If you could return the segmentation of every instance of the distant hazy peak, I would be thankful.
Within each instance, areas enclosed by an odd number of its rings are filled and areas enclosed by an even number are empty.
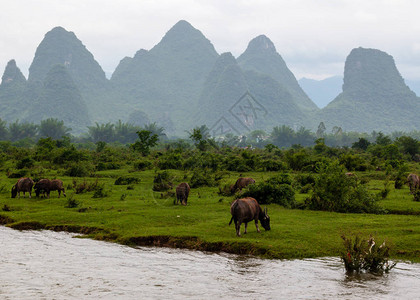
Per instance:
[[[224,63],[236,63],[236,61],[234,57],[231,52],[224,52],[226,53],[222,53],[217,60],[217,62]]]
[[[267,36],[263,35],[260,35],[250,41],[246,50],[246,52],[263,52],[261,51],[276,53],[276,49],[273,43]]]
[[[45,34],[45,38],[55,37],[66,36],[72,37],[77,39],[76,34],[75,36],[74,32],[68,31],[64,28],[60,26],[56,26],[58,27],[55,27]]]
[[[182,39],[188,37],[192,35],[199,35],[203,36],[201,32],[197,29],[195,28],[189,23],[187,21],[181,20],[176,23],[165,35],[162,40],[162,41],[167,40],[178,39]]]
[[[26,82],[26,79],[19,69],[16,64],[16,61],[13,59],[8,62],[8,63],[3,74],[2,79],[1,85],[4,85],[12,83],[22,82]]]

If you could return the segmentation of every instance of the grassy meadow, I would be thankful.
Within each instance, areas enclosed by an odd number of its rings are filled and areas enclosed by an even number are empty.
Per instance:
[[[265,231],[261,227],[261,233],[257,233],[253,223],[248,223],[248,234],[236,237],[234,225],[229,226],[230,216],[230,204],[235,197],[219,195],[219,186],[192,188],[190,194],[187,206],[174,205],[175,196],[169,192],[152,192],[155,170],[136,171],[128,163],[116,170],[96,171],[94,177],[77,177],[65,176],[63,170],[59,168],[43,169],[42,176],[50,179],[59,178],[63,180],[67,196],[59,198],[56,191],[51,192],[51,198],[36,198],[34,192],[32,198],[10,198],[10,191],[17,178],[8,178],[3,171],[0,176],[0,223],[18,229],[41,229],[64,230],[87,234],[91,238],[110,241],[130,245],[152,245],[189,248],[210,251],[222,251],[255,255],[268,258],[290,259],[329,256],[338,256],[342,248],[342,235],[349,236],[359,234],[367,237],[372,234],[379,243],[385,242],[392,245],[391,258],[420,262],[420,202],[415,202],[406,185],[401,189],[396,190],[390,180],[390,191],[386,198],[378,202],[380,206],[388,211],[388,214],[370,214],[340,213],[302,209],[288,209],[276,204],[265,205],[271,218],[271,231]],[[240,172],[226,171],[219,185],[234,183],[239,175],[253,177],[257,182],[265,180],[279,172]],[[385,171],[354,172],[361,178],[369,178],[368,187],[370,192],[379,193],[384,187]],[[173,178],[173,192],[177,183],[190,181],[191,171],[167,170]],[[138,178],[138,182],[127,185],[114,185],[116,179],[122,176]],[[86,192],[77,193],[77,186],[81,185],[101,187]],[[309,195],[296,192],[295,197],[297,203],[303,203]]]

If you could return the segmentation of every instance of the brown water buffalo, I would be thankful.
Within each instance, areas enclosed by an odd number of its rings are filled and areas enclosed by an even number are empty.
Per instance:
[[[420,189],[420,180],[418,175],[414,174],[409,174],[407,178],[407,182],[409,186],[411,195],[412,194],[414,194],[417,189]]]
[[[261,206],[258,203],[254,198],[249,197],[240,199],[235,200],[231,205],[231,209],[230,209],[232,217],[229,223],[229,226],[234,220],[236,231],[237,236],[240,236],[240,227],[242,223],[245,223],[245,229],[244,234],[248,233],[247,232],[247,223],[254,220],[258,233],[260,230],[258,224],[258,219],[261,223],[261,224],[265,230],[270,230],[270,219],[267,213],[267,209],[262,210]]]
[[[189,197],[190,188],[189,184],[185,182],[181,183],[176,187],[176,204],[178,204],[178,200],[181,204],[186,205],[187,205],[188,195]]]
[[[248,177],[240,177],[242,178],[238,178],[236,182],[232,187],[231,185],[231,193],[234,194],[237,190],[241,190],[250,184],[254,184],[255,182],[256,181],[252,178]]]
[[[14,198],[15,198],[17,194],[19,199],[20,197],[20,192],[23,192],[24,198],[25,196],[25,192],[28,192],[29,194],[29,198],[31,198],[31,194],[33,185],[34,185],[34,181],[30,178],[20,178],[17,182],[12,188],[11,193],[11,197]]]
[[[37,197],[39,197],[41,193],[45,196],[46,194],[49,199],[50,195],[50,191],[58,191],[58,195],[59,199],[62,191],[64,193],[63,194],[66,198],[65,190],[63,186],[63,182],[59,179],[50,180],[48,179],[41,179],[36,183],[34,187],[36,194]]]

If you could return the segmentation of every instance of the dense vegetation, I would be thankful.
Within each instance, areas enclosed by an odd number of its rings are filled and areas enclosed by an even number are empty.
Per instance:
[[[208,138],[198,127],[191,131],[189,140],[167,140],[161,138],[159,144],[155,145],[157,134],[145,129],[137,131],[137,140],[126,145],[109,144],[103,141],[74,143],[68,138],[55,139],[44,137],[23,146],[21,142],[0,141],[0,222],[19,229],[40,228],[88,233],[93,238],[110,240],[128,244],[153,244],[206,250],[256,254],[267,257],[290,258],[339,255],[342,235],[360,234],[377,236],[379,240],[386,239],[393,247],[388,251],[391,257],[418,261],[420,229],[420,203],[409,191],[404,181],[408,173],[419,173],[420,142],[405,135],[395,139],[380,133],[372,143],[361,138],[349,148],[327,146],[324,139],[317,139],[311,147],[294,146],[290,148],[282,148],[269,144],[262,148],[228,146]],[[230,202],[234,199],[246,195],[256,197],[269,211],[273,230],[259,234],[253,229],[241,239],[236,238],[234,228],[228,227]],[[10,198],[10,189],[17,179],[28,175],[36,181],[42,178],[59,178],[64,181],[67,197],[58,199],[54,192],[50,198]],[[188,181],[192,188],[187,207],[174,205],[174,191],[177,183]],[[232,196],[229,188],[239,176],[253,177],[257,182]],[[345,174],[352,171],[353,177]]]

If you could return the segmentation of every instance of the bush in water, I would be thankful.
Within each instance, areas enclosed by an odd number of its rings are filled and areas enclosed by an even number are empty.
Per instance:
[[[397,263],[392,263],[390,264],[388,260],[389,256],[390,247],[383,242],[381,245],[377,245],[373,237],[366,239],[356,236],[354,240],[350,237],[343,236],[341,238],[343,239],[344,249],[341,254],[341,258],[343,261],[347,272],[357,272],[366,271],[377,274],[388,273]]]

